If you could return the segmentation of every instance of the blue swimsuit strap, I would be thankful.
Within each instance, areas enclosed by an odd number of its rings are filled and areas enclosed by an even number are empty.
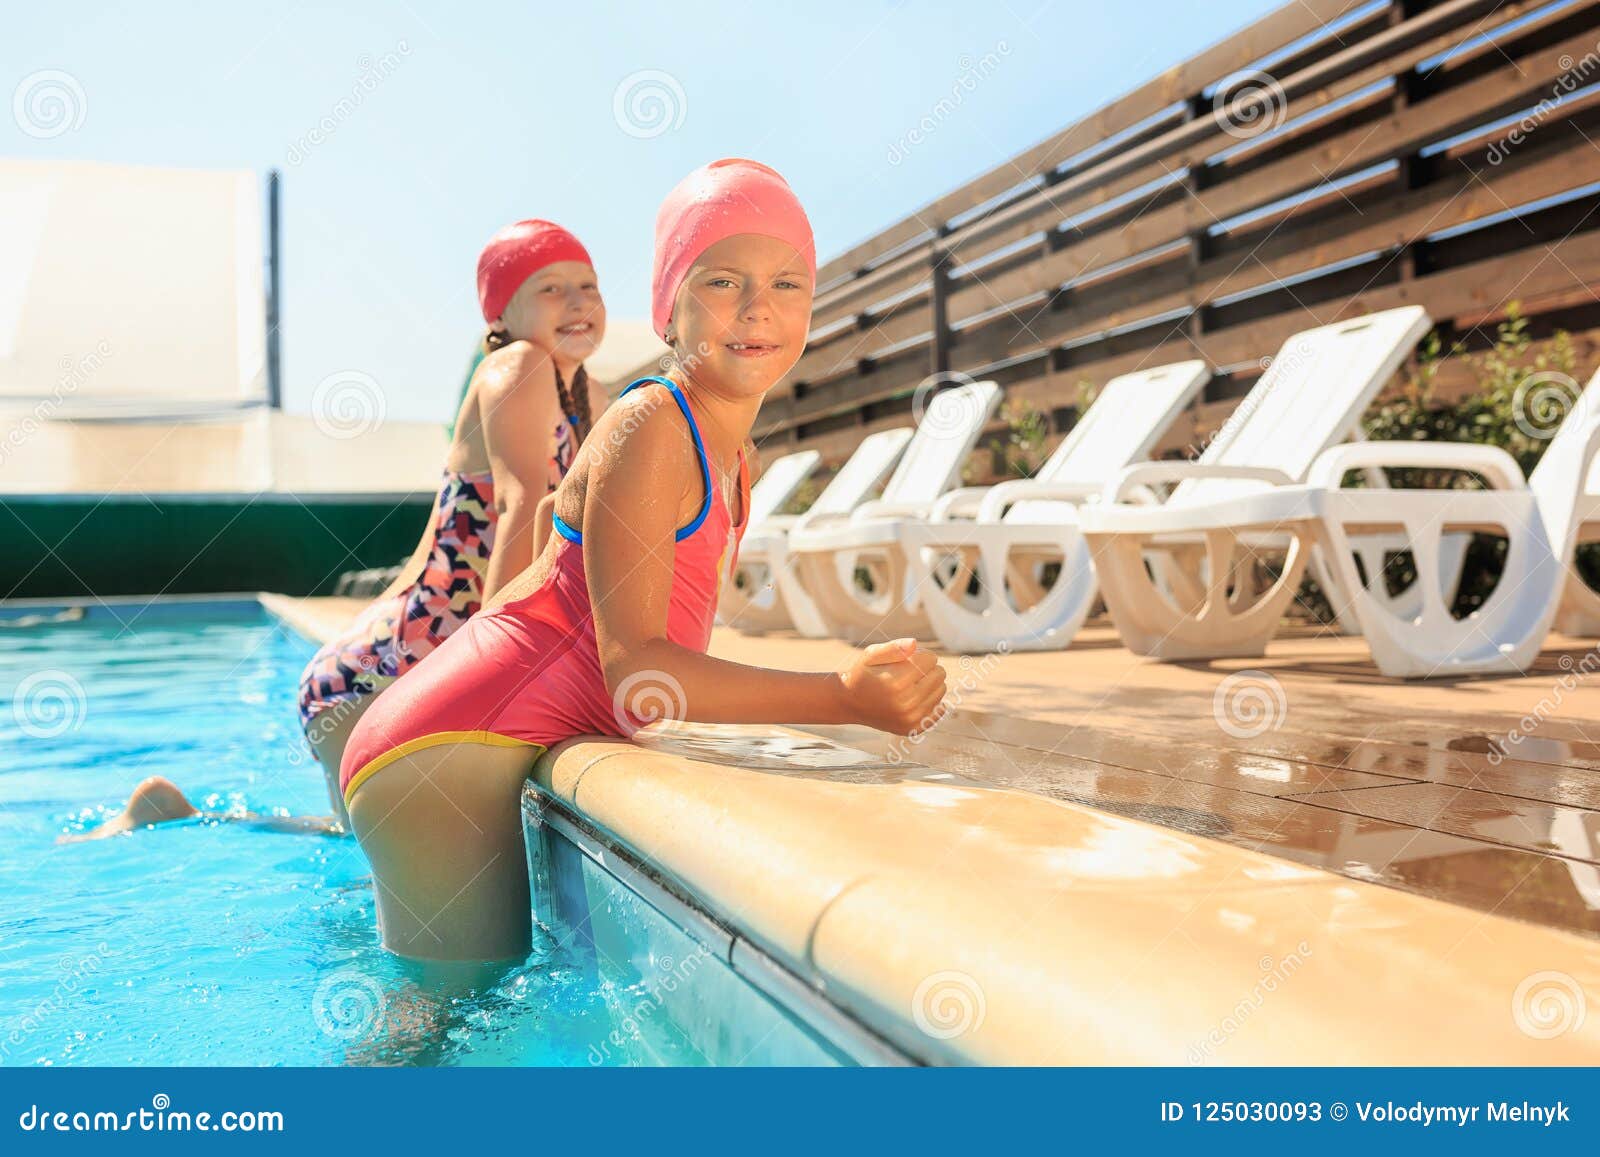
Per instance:
[[[659,383],[668,388],[687,421],[692,435],[703,483],[703,500],[698,513],[692,522],[676,531],[674,541],[681,541],[694,533],[702,525],[710,510],[712,485],[708,459],[697,424],[688,403],[679,386],[669,379],[657,376],[639,378],[627,386],[619,397],[646,383]],[[573,528],[558,515],[553,515],[553,527],[564,538],[581,546],[583,540],[581,531]]]

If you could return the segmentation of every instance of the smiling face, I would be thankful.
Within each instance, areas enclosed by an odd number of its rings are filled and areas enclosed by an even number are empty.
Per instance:
[[[512,340],[526,340],[548,351],[557,358],[574,364],[583,362],[595,352],[604,336],[606,313],[593,268],[584,262],[564,261],[550,264],[523,282],[507,305],[501,321]]]
[[[811,316],[813,284],[806,263],[791,245],[765,235],[741,234],[717,242],[704,251],[684,279],[675,302],[670,329],[679,360],[695,378],[731,396],[750,397],[765,393],[793,368],[803,352]]]

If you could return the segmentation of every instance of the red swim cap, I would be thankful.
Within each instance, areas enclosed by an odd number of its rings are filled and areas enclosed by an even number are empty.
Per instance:
[[[692,172],[669,193],[658,211],[652,293],[652,319],[656,333],[664,339],[678,290],[694,262],[713,244],[730,236],[747,233],[770,236],[794,246],[803,259],[814,282],[816,271],[816,252],[810,223],[795,194],[782,176],[766,165],[740,158],[726,158],[712,162]]]
[[[587,251],[574,235],[558,225],[542,219],[527,219],[506,227],[495,234],[480,254],[477,269],[477,282],[481,308],[485,321],[491,324],[502,316],[507,305],[520,286],[530,277],[551,264],[563,261],[579,261],[592,267],[593,263]]]

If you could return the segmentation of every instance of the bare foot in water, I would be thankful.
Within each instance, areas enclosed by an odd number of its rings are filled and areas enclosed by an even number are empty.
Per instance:
[[[198,817],[208,819],[244,822],[264,830],[339,835],[345,830],[331,817],[285,817],[263,816],[257,813],[230,813],[202,811],[194,807],[175,784],[162,776],[152,776],[137,785],[122,812],[86,833],[59,836],[56,842],[62,844],[100,839],[167,822]]]

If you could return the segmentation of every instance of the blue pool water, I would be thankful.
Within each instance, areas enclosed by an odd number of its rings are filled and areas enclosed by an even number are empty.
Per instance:
[[[369,870],[354,839],[266,831],[239,823],[193,820],[92,842],[58,845],[57,836],[88,830],[119,809],[136,783],[155,773],[171,778],[203,808],[294,815],[326,813],[321,773],[304,747],[296,717],[296,678],[314,648],[253,607],[157,607],[94,612],[81,622],[0,626],[0,1065],[610,1064],[699,1062],[704,1056],[684,1038],[633,1050],[635,994],[598,974],[567,936],[538,931],[531,957],[489,990],[448,998],[424,987],[376,942]]]

